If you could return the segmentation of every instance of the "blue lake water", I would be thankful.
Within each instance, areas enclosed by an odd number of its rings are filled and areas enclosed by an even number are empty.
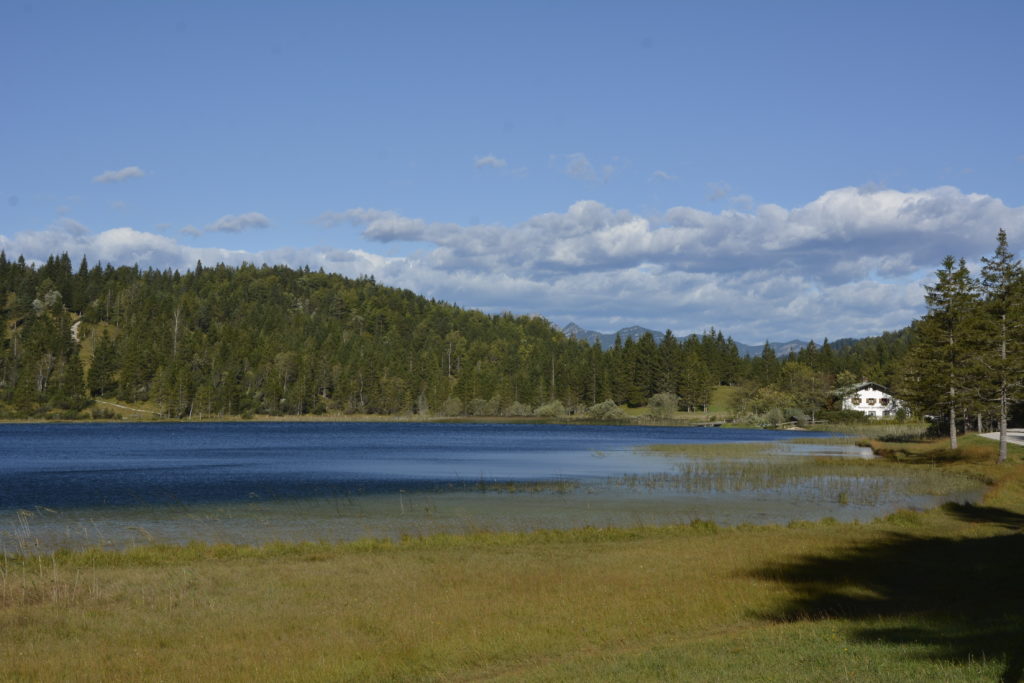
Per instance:
[[[348,495],[431,488],[456,483],[558,479],[583,480],[625,474],[668,470],[665,460],[636,456],[634,447],[648,444],[765,441],[793,438],[791,433],[728,429],[504,424],[378,423],[144,423],[134,424],[0,424],[0,509],[45,507],[62,508],[149,503],[227,502],[260,496],[290,498],[339,493]]]
[[[780,442],[794,437],[792,433],[735,429],[506,424],[374,423],[236,423],[0,424],[0,544],[4,552],[99,544],[120,547],[138,542],[182,542],[193,540],[256,543],[272,540],[332,540],[480,529],[508,529],[687,522],[698,517],[728,523],[770,523],[827,516],[843,519],[872,518],[885,510],[818,500],[810,504],[801,491],[684,493],[611,484],[624,475],[655,475],[673,472],[677,460],[637,453],[637,448],[652,444],[684,443]],[[533,494],[505,495],[489,485],[502,482],[566,482],[572,487],[538,487]],[[922,501],[888,500],[889,507]]]

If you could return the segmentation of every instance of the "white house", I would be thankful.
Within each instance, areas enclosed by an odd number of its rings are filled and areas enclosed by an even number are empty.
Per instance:
[[[893,397],[885,386],[872,382],[864,382],[843,389],[839,391],[843,399],[842,404],[842,409],[860,412],[871,417],[892,417],[903,407],[901,402]]]

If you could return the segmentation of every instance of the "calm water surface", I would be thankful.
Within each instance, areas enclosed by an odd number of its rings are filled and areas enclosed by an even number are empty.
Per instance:
[[[154,423],[150,424],[0,424],[0,542],[5,552],[100,544],[120,547],[134,543],[198,540],[255,543],[271,540],[330,540],[479,529],[523,529],[593,525],[687,522],[698,517],[727,523],[772,522],[832,516],[842,519],[871,518],[885,511],[870,507],[809,502],[793,491],[687,494],[611,484],[623,475],[646,475],[673,472],[676,460],[636,453],[636,448],[651,444],[783,441],[793,433],[733,429],[490,424],[382,423]]]

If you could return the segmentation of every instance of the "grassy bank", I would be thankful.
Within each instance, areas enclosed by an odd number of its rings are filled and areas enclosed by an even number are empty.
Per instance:
[[[983,505],[899,513],[871,524],[796,523],[786,527],[719,528],[702,522],[678,527],[445,536],[342,544],[275,544],[259,548],[228,546],[145,547],[119,553],[90,551],[31,558],[4,558],[0,567],[0,679],[329,680],[890,680],[1019,680],[1024,666],[1024,595],[1018,574],[1024,549],[1024,464],[1015,452],[1015,464],[1000,467],[978,460],[923,466],[964,468],[995,482]]]
[[[45,417],[17,418],[0,418],[0,423],[39,423],[68,421],[82,422],[158,421],[181,422],[376,422],[386,423],[419,422],[511,423],[540,424],[564,423],[571,424],[634,424],[668,426],[689,426],[722,421],[728,417],[728,399],[735,391],[735,387],[721,386],[715,388],[709,412],[694,412],[678,411],[669,419],[652,418],[649,408],[621,406],[622,419],[602,420],[591,418],[584,412],[557,418],[534,416],[446,416],[438,414],[401,413],[388,415],[353,413],[342,411],[332,411],[316,414],[261,414],[204,415],[197,413],[190,417],[181,419],[163,417],[163,409],[156,401],[134,402],[98,399],[89,407],[70,416],[56,411]]]

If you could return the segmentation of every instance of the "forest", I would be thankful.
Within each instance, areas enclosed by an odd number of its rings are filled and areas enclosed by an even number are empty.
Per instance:
[[[197,266],[185,272],[82,262],[76,268],[66,252],[32,264],[0,254],[0,316],[4,324],[0,357],[0,410],[5,417],[74,419],[106,416],[104,401],[144,407],[167,418],[207,419],[222,416],[349,414],[444,416],[585,416],[601,419],[622,418],[622,408],[648,406],[652,411],[707,411],[715,386],[735,386],[732,409],[737,417],[768,423],[780,417],[817,416],[835,406],[837,388],[865,378],[886,384],[898,382],[918,326],[844,344],[834,350],[827,339],[781,359],[766,345],[761,356],[741,357],[732,339],[714,328],[678,338],[669,331],[658,344],[650,334],[618,341],[609,349],[567,337],[541,317],[467,310],[378,283],[371,277],[356,278],[282,266]]]

